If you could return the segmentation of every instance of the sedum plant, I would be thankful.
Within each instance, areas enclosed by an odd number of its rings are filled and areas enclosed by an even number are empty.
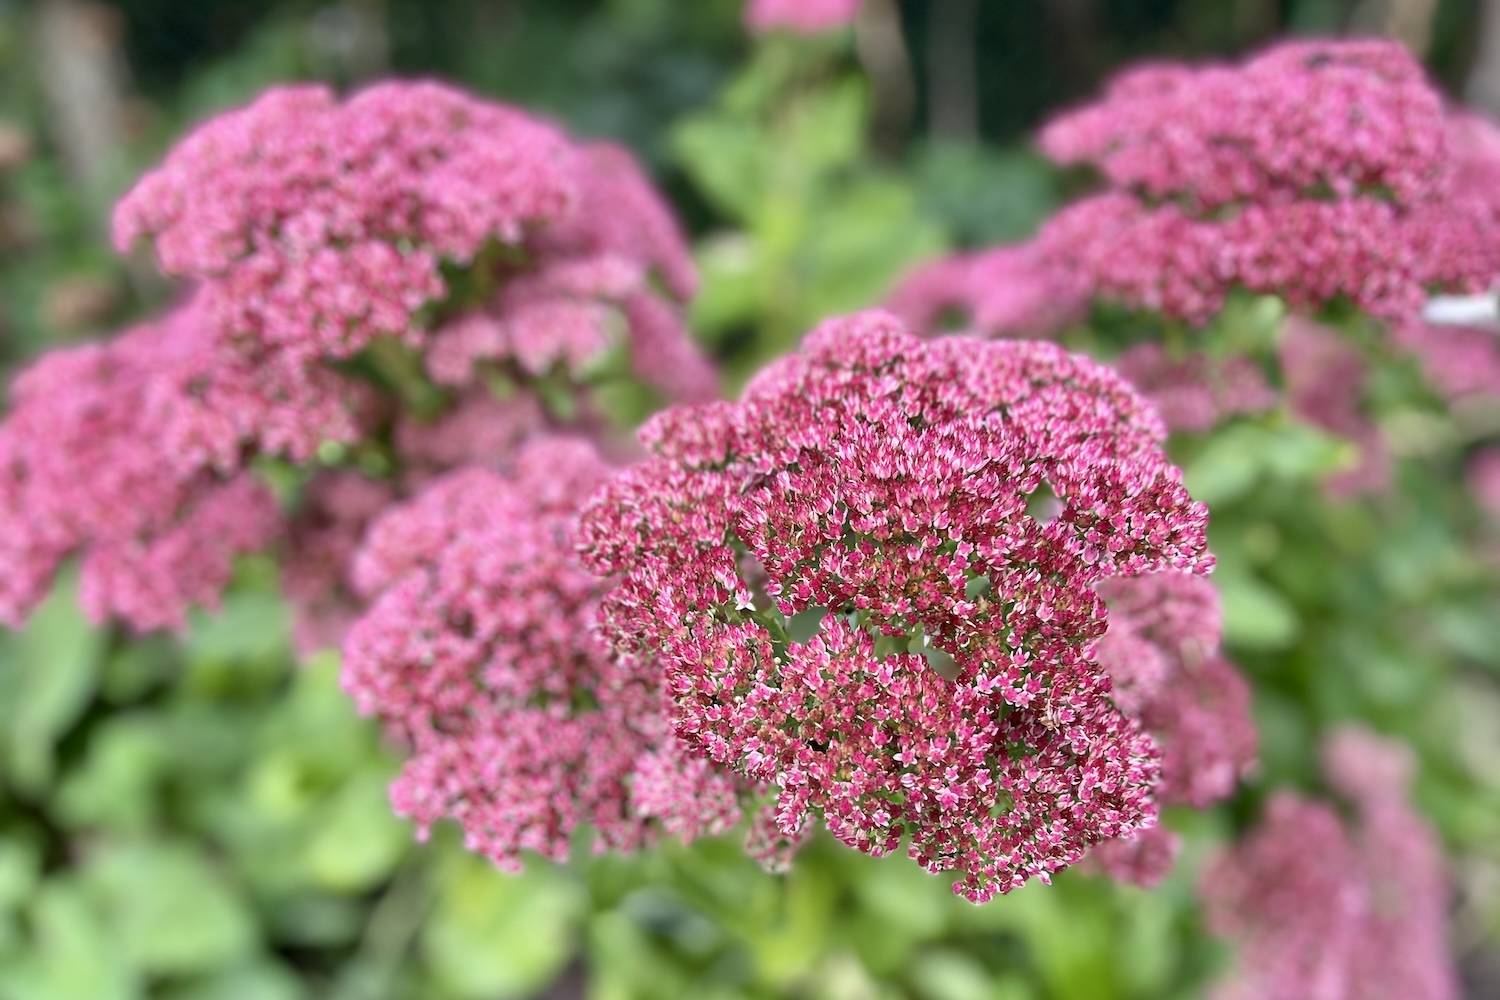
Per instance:
[[[316,700],[338,650],[340,686],[401,758],[387,764],[351,719],[329,725],[350,743],[347,827],[381,831],[346,858],[332,840],[312,852],[326,880],[353,891],[390,879],[347,975],[324,977],[339,996],[421,989],[380,950],[418,945],[443,997],[524,991],[557,971],[581,926],[600,995],[964,995],[1159,996],[1219,978],[1216,995],[1239,998],[1454,997],[1444,845],[1472,853],[1497,825],[1422,701],[1380,700],[1340,645],[1401,605],[1389,566],[1419,506],[1416,574],[1457,611],[1446,633],[1399,636],[1380,651],[1398,678],[1438,662],[1437,700],[1476,658],[1464,601],[1494,599],[1485,532],[1456,471],[1487,430],[1470,400],[1493,393],[1489,333],[1435,326],[1421,312],[1430,293],[1487,290],[1496,280],[1493,128],[1445,106],[1404,51],[1383,42],[1297,42],[1228,68],[1143,68],[1044,130],[1041,147],[1060,164],[1092,164],[1104,188],[1054,215],[1031,242],[935,262],[912,275],[881,309],[832,316],[783,273],[806,250],[757,198],[886,204],[885,232],[916,234],[868,269],[884,273],[932,244],[899,185],[858,161],[859,88],[826,75],[838,36],[860,5],[752,3],[744,23],[769,38],[759,71],[677,137],[708,191],[754,232],[705,247],[715,323],[765,322],[767,355],[814,328],[728,402],[684,322],[699,276],[672,213],[627,152],[438,83],[382,83],[342,99],[322,87],[281,87],[198,128],[123,198],[114,217],[118,248],[143,243],[183,289],[174,307],[109,341],[53,352],[18,377],[0,436],[0,616],[16,627],[67,606],[46,596],[76,562],[79,605],[118,650],[167,648],[160,631],[202,641],[273,566],[308,668],[286,684]],[[160,986],[233,965],[211,988],[296,995],[281,964],[251,962],[256,937],[231,882],[189,848],[100,855],[33,915],[53,950],[90,892],[128,912],[135,882],[216,884],[217,935],[128,939]],[[468,905],[490,913],[492,934],[528,941],[532,966],[468,967],[452,958],[488,944],[452,913]],[[759,128],[806,137],[824,117],[840,127],[804,172],[790,147],[741,163]],[[1203,927],[1231,945],[1225,960],[1149,964],[1129,933],[1202,945]],[[245,869],[277,869],[253,812],[211,831]],[[103,757],[68,799],[81,821],[130,825],[140,817],[88,812],[110,777]],[[1309,596],[1277,576],[1277,552],[1296,543],[1320,565]],[[439,846],[411,857],[386,808],[366,794],[390,772],[389,805]],[[729,246],[752,247],[757,288],[724,291]],[[38,989],[59,965],[0,962],[0,986]],[[267,911],[325,904],[272,877],[256,903]],[[292,795],[269,763],[255,788],[266,809]],[[810,255],[835,273],[869,248],[828,245]],[[980,963],[981,943],[1019,941],[1028,958]],[[1493,501],[1489,455],[1472,459],[1480,500]],[[865,273],[829,293],[839,303],[877,282]],[[112,737],[157,754],[145,729]],[[450,822],[472,859],[443,846]]]

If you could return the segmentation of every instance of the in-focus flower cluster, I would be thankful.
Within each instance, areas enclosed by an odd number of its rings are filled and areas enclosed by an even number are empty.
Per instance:
[[[1093,655],[1113,680],[1113,698],[1123,711],[1139,719],[1162,750],[1162,772],[1157,801],[1164,805],[1187,805],[1201,809],[1228,798],[1255,761],[1257,739],[1250,713],[1250,689],[1244,678],[1220,653],[1222,615],[1217,591],[1205,578],[1180,571],[1106,580],[1097,587],[1109,613],[1109,627]],[[1150,886],[1170,870],[1177,839],[1161,826],[1140,834],[1139,842],[1119,839],[1101,844],[1091,855],[1110,875],[1122,880]]]
[[[610,471],[589,444],[542,438],[520,450],[511,476],[480,468],[463,469],[431,482],[417,497],[380,515],[354,558],[354,580],[370,604],[351,631],[345,646],[344,684],[363,713],[376,715],[412,751],[391,791],[396,811],[415,820],[422,835],[439,819],[456,819],[469,847],[508,869],[517,869],[523,849],[562,861],[575,829],[587,822],[596,833],[595,849],[634,849],[651,836],[655,788],[694,780],[695,812],[672,814],[671,832],[684,836],[723,830],[738,820],[733,788],[726,779],[680,758],[665,718],[661,691],[646,672],[623,670],[593,629],[593,613],[607,585],[583,569],[572,549],[572,523],[579,503]]]
[[[546,122],[437,84],[393,82],[373,87],[342,103],[323,87],[284,87],[200,127],[123,199],[114,218],[120,247],[148,237],[165,272],[192,280],[194,290],[171,315],[110,343],[47,358],[17,383],[15,413],[6,424],[4,504],[13,556],[0,567],[0,603],[8,621],[22,620],[50,584],[59,560],[76,551],[83,557],[85,599],[96,618],[116,616],[141,630],[181,624],[188,605],[211,602],[228,579],[232,555],[263,546],[279,532],[277,512],[247,470],[266,455],[306,466],[360,450],[386,480],[372,481],[352,467],[315,472],[289,530],[287,583],[308,642],[334,638],[358,605],[342,564],[372,516],[431,477],[469,463],[504,465],[517,443],[562,421],[585,431],[598,422],[585,397],[550,411],[528,387],[542,383],[572,394],[616,346],[628,350],[638,375],[674,398],[711,398],[718,380],[686,335],[680,308],[697,283],[689,252],[671,216],[628,153],[610,145],[580,145]]]
[[[694,752],[776,792],[774,826],[791,840],[818,819],[843,843],[878,855],[909,839],[909,854],[931,871],[957,872],[956,890],[977,902],[1075,863],[1089,846],[1152,826],[1160,755],[1144,728],[1111,701],[1109,675],[1089,656],[1106,623],[1095,585],[1108,578],[1163,570],[1206,571],[1205,510],[1190,499],[1161,449],[1165,431],[1152,410],[1109,370],[1046,343],[916,340],[889,313],[873,312],[830,321],[808,336],[801,352],[770,366],[748,386],[741,401],[679,408],[656,417],[641,434],[653,457],[616,477],[585,509],[579,536],[591,568],[623,579],[602,605],[603,629],[620,654],[658,656],[679,736]],[[1044,523],[1027,510],[1044,483],[1060,500],[1060,513]]]
[[[1225,1000],[1453,1000],[1459,995],[1447,941],[1448,884],[1437,836],[1406,800],[1412,765],[1409,752],[1366,731],[1353,729],[1336,732],[1325,748],[1325,773],[1332,788],[1353,807],[1353,822],[1346,822],[1333,804],[1282,791],[1272,798],[1258,828],[1208,868],[1201,887],[1211,927],[1240,950],[1232,976],[1212,995]]]

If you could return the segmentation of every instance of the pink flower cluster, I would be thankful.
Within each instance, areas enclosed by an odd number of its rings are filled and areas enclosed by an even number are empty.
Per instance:
[[[1380,489],[1390,481],[1391,457],[1383,433],[1364,411],[1364,392],[1368,365],[1356,347],[1336,330],[1294,315],[1285,324],[1279,350],[1289,408],[1298,417],[1312,425],[1352,441],[1359,449],[1359,459],[1353,467],[1335,474],[1325,483],[1333,496],[1343,497]]]
[[[775,31],[783,31],[804,35],[813,35],[842,28],[856,19],[862,0],[749,0],[744,10],[744,22],[747,29],[757,35]]]
[[[1500,523],[1500,446],[1491,445],[1480,450],[1470,459],[1468,470],[1468,478],[1470,490],[1480,507],[1493,519]]]
[[[1380,40],[1333,41],[1317,40],[1279,44],[1237,66],[1208,65],[1197,69],[1171,64],[1146,65],[1123,73],[1110,82],[1101,101],[1052,121],[1041,134],[1041,147],[1059,163],[1095,163],[1113,185],[1139,191],[1153,199],[1184,197],[1195,211],[1241,201],[1264,202],[1326,190],[1339,197],[1380,189],[1402,204],[1419,201],[1441,190],[1447,146],[1441,97],[1427,82],[1420,64],[1398,43]]]
[[[1204,578],[1186,573],[1169,572],[1106,580],[1098,588],[1110,615],[1109,627],[1094,656],[1115,682],[1115,700],[1124,710],[1138,716],[1164,750],[1160,799],[1164,804],[1186,804],[1200,809],[1228,797],[1255,761],[1256,737],[1250,715],[1249,686],[1221,654],[1222,616],[1217,590]]]
[[[1140,721],[1162,749],[1162,773],[1157,799],[1164,805],[1184,804],[1201,809],[1227,798],[1255,762],[1257,739],[1250,713],[1250,691],[1247,682],[1221,654],[1221,610],[1217,592],[1205,578],[1186,573],[1168,572],[1106,580],[1097,588],[1109,612],[1109,626],[1093,655],[1113,680],[1113,698],[1120,708]],[[1107,841],[1091,855],[1113,878],[1145,885],[1156,884],[1170,869],[1176,850],[1176,837],[1158,826],[1131,840]]]
[[[946,332],[968,332],[995,337],[1052,338],[1069,325],[1086,320],[1092,292],[1082,274],[1057,267],[1034,241],[945,258],[917,268],[904,279],[888,299],[887,306],[913,329],[930,335]]]
[[[690,345],[677,308],[697,281],[688,252],[670,216],[628,153],[614,146],[577,146],[558,129],[518,111],[433,83],[394,82],[376,85],[341,103],[323,86],[284,87],[200,127],[124,198],[115,212],[115,240],[122,249],[143,236],[151,240],[164,271],[200,281],[209,322],[215,335],[247,352],[257,365],[304,367],[356,357],[378,338],[393,337],[420,351],[430,346],[429,315],[461,316],[467,308],[499,311],[503,329],[483,357],[515,361],[524,373],[536,375],[555,361],[586,361],[624,333],[646,376],[693,397],[713,394],[714,376]],[[467,275],[460,288],[451,287],[442,269],[445,262]],[[435,363],[450,384],[463,373],[441,359]]]
[[[5,478],[0,498],[12,526],[0,579],[0,614],[21,621],[50,584],[60,560],[77,551],[84,557],[84,600],[95,617],[119,617],[141,629],[181,625],[189,604],[211,603],[227,580],[234,554],[266,545],[280,530],[276,507],[247,471],[256,456],[275,455],[310,465],[329,443],[382,450],[395,478],[382,485],[345,470],[317,473],[289,533],[287,588],[299,606],[299,632],[308,643],[333,638],[358,605],[341,566],[378,510],[434,475],[468,463],[503,464],[515,445],[550,422],[525,383],[549,378],[558,364],[576,376],[617,343],[628,348],[642,377],[679,399],[716,396],[717,376],[689,342],[680,307],[697,283],[689,252],[669,213],[629,154],[613,145],[575,145],[558,130],[515,110],[430,83],[387,83],[340,104],[325,87],[284,87],[202,126],[124,198],[115,215],[117,243],[149,238],[165,271],[192,279],[194,292],[170,315],[107,344],[53,355],[18,380],[14,412],[2,431]],[[498,399],[488,386],[509,379],[510,393]],[[592,417],[585,398],[578,425]]]
[[[1325,751],[1325,772],[1334,790],[1353,806],[1354,821],[1347,824],[1332,804],[1282,792],[1272,798],[1258,828],[1208,868],[1201,886],[1211,928],[1240,949],[1233,975],[1213,995],[1224,1000],[1451,1000],[1460,995],[1446,939],[1448,887],[1440,847],[1433,832],[1405,799],[1412,764],[1406,750],[1362,730],[1343,730],[1332,737]]]
[[[0,620],[17,627],[48,591],[61,561],[74,553],[82,557],[81,600],[93,621],[118,617],[141,630],[182,627],[189,604],[213,604],[229,577],[235,555],[265,546],[280,528],[274,498],[241,468],[233,450],[236,424],[246,419],[276,425],[281,401],[260,396],[253,373],[247,373],[239,395],[203,398],[193,395],[200,375],[214,361],[212,348],[204,348],[197,310],[190,304],[157,323],[140,325],[115,341],[53,352],[24,372],[13,384],[10,415],[0,428],[0,516],[7,526],[0,544]]]
[[[1191,501],[1161,450],[1165,430],[1150,409],[1109,370],[1046,343],[915,339],[889,313],[871,312],[829,321],[808,336],[800,353],[774,364],[750,383],[741,402],[677,408],[655,418],[641,434],[653,457],[616,477],[584,510],[579,537],[589,567],[623,579],[601,606],[603,629],[620,655],[658,657],[678,734],[694,753],[776,792],[774,825],[791,843],[818,819],[843,843],[873,854],[887,854],[909,837],[909,854],[931,871],[957,872],[956,891],[977,902],[1075,863],[1090,845],[1152,826],[1159,752],[1140,724],[1114,706],[1108,674],[1088,655],[1106,623],[1095,585],[1107,578],[1169,569],[1206,572],[1204,507]],[[1061,512],[1044,523],[1028,513],[1028,500],[1045,484],[1061,499]]]
[[[1112,367],[1155,405],[1168,427],[1174,431],[1204,432],[1235,415],[1259,413],[1275,408],[1278,394],[1252,359],[1240,355],[1215,356],[1197,351],[1175,359],[1160,343],[1146,342],[1130,348],[1111,362]]]
[[[1414,357],[1430,385],[1449,403],[1475,396],[1500,397],[1500,351],[1497,347],[1497,333],[1492,330],[1454,325],[1438,325],[1415,320],[1394,327],[1391,332],[1393,344]]]
[[[1096,295],[1202,324],[1217,312],[1234,286],[1282,296],[1295,305],[1317,307],[1342,296],[1377,316],[1404,321],[1416,315],[1429,289],[1480,291],[1500,277],[1500,140],[1500,133],[1474,118],[1448,114],[1417,63],[1396,41],[1300,41],[1275,46],[1238,67],[1150,67],[1121,76],[1098,104],[1066,115],[1046,127],[1040,139],[1044,150],[1060,162],[1097,164],[1115,189],[1070,207],[1048,224],[1039,239],[1056,264],[1085,274]]]
[[[724,829],[738,820],[733,788],[723,777],[678,757],[662,712],[662,696],[645,671],[626,670],[596,636],[591,621],[606,584],[581,567],[571,545],[571,524],[578,504],[610,470],[584,442],[542,438],[521,449],[510,477],[481,467],[461,470],[434,481],[413,500],[385,511],[375,522],[354,558],[353,579],[369,604],[345,644],[344,684],[363,713],[377,715],[412,751],[391,792],[396,811],[415,820],[423,834],[439,819],[452,818],[462,826],[469,847],[508,869],[516,869],[523,849],[563,860],[575,828],[587,822],[597,833],[596,849],[633,849],[649,838],[654,796],[672,784],[696,796],[695,811],[671,814],[671,831],[684,835]]]

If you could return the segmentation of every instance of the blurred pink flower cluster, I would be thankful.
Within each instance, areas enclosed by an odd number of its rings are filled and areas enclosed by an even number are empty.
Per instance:
[[[585,571],[572,551],[571,528],[578,505],[610,470],[587,442],[540,438],[520,449],[511,476],[473,467],[441,477],[415,499],[381,513],[354,557],[354,580],[369,604],[345,643],[344,684],[363,713],[377,715],[412,751],[391,791],[396,811],[415,820],[422,835],[440,818],[457,820],[471,849],[514,871],[522,849],[563,861],[574,829],[587,822],[596,833],[595,850],[637,848],[652,836],[652,788],[680,783],[694,768],[672,749],[661,693],[648,670],[629,670],[594,634],[593,613],[608,584]],[[673,833],[719,832],[738,820],[733,787],[716,774],[700,775],[692,815],[674,814]]]
[[[1101,101],[1059,117],[1041,132],[1040,145],[1057,163],[1089,163],[1101,170],[1110,188],[1064,209],[1046,223],[1034,243],[942,261],[913,276],[895,300],[901,312],[926,329],[944,311],[962,313],[961,327],[998,335],[1051,335],[1098,297],[1202,324],[1219,311],[1232,287],[1280,295],[1295,306],[1316,309],[1342,296],[1383,319],[1413,321],[1429,290],[1480,291],[1500,278],[1500,130],[1478,117],[1448,110],[1416,61],[1396,42],[1320,40],[1282,43],[1237,66],[1150,66],[1124,73],[1111,83]]]
[[[1042,131],[1041,146],[1058,163],[1094,163],[1114,189],[1068,208],[1044,229],[1041,240],[1059,264],[1082,269],[1096,295],[1202,324],[1218,311],[1231,287],[1278,294],[1294,305],[1313,308],[1343,296],[1373,315],[1396,320],[1413,318],[1430,290],[1478,291],[1489,287],[1500,273],[1500,190],[1491,181],[1500,161],[1495,127],[1469,116],[1449,113],[1418,62],[1397,42],[1369,41],[1297,41],[1278,45],[1235,67],[1151,66],[1118,76],[1098,104],[1061,116]]]
[[[1500,129],[1474,115],[1447,108],[1417,62],[1395,41],[1316,40],[1279,44],[1237,66],[1148,66],[1121,74],[1096,104],[1062,115],[1043,130],[1040,145],[1059,164],[1091,163],[1109,187],[1060,211],[1027,243],[954,256],[914,270],[890,297],[891,307],[926,335],[957,331],[1000,337],[1055,337],[1088,318],[1093,302],[1109,301],[1197,326],[1214,318],[1234,288],[1279,295],[1297,311],[1315,315],[1344,300],[1387,323],[1390,347],[1415,359],[1438,394],[1453,402],[1474,395],[1500,395],[1500,348],[1492,331],[1426,323],[1419,314],[1430,292],[1489,291],[1500,279]],[[1206,431],[1233,415],[1271,410],[1282,390],[1292,413],[1359,446],[1359,464],[1330,478],[1329,489],[1338,497],[1379,489],[1389,480],[1390,460],[1383,434],[1364,411],[1369,363],[1353,341],[1296,313],[1286,322],[1278,348],[1279,390],[1255,359],[1145,341],[1127,349],[1111,363],[1157,407],[1172,430]]]
[[[248,420],[276,426],[287,416],[282,398],[262,394],[252,371],[232,392],[205,399],[197,394],[197,383],[214,358],[205,350],[195,310],[183,309],[158,322],[140,325],[112,342],[55,351],[24,372],[12,386],[10,414],[0,428],[0,515],[6,526],[0,542],[0,621],[17,628],[49,590],[62,559],[82,553],[81,599],[88,613],[96,622],[118,616],[143,629],[181,627],[188,604],[213,604],[227,581],[235,555],[265,546],[277,532],[280,517],[273,495],[243,469],[233,445],[236,425]],[[202,448],[171,448],[177,440],[200,442]]]
[[[188,279],[192,290],[171,314],[108,343],[52,354],[18,380],[12,414],[0,430],[0,506],[8,516],[10,557],[0,567],[0,612],[12,623],[22,620],[50,585],[61,559],[81,555],[85,605],[95,619],[117,617],[140,630],[181,626],[190,604],[212,604],[228,579],[233,556],[286,537],[286,586],[298,609],[300,638],[307,646],[335,640],[359,606],[346,565],[369,519],[432,477],[466,464],[504,465],[519,442],[557,422],[527,386],[559,370],[574,383],[617,345],[628,352],[639,377],[676,399],[716,396],[717,376],[686,334],[681,307],[697,286],[690,255],[670,213],[629,154],[611,145],[578,145],[545,121],[437,84],[393,82],[372,87],[341,103],[322,86],[283,87],[199,127],[121,201],[114,220],[120,248],[145,237],[166,273]],[[289,525],[249,469],[268,455],[314,468]],[[318,470],[328,447],[383,450],[388,474],[375,480],[352,467]],[[583,431],[599,424],[583,397],[573,425]]]
[[[889,314],[874,312],[829,321],[808,336],[800,353],[769,366],[748,386],[741,401],[673,409],[653,419],[641,434],[653,457],[616,477],[584,512],[579,539],[592,569],[623,578],[603,602],[602,627],[620,655],[659,657],[679,736],[698,754],[776,792],[774,826],[790,841],[819,818],[840,842],[873,854],[887,854],[909,836],[909,854],[931,871],[956,872],[955,890],[977,902],[1075,863],[1090,845],[1153,825],[1160,753],[1140,724],[1113,704],[1108,674],[1089,655],[1106,622],[1095,585],[1103,579],[1160,570],[1207,571],[1204,507],[1191,501],[1161,450],[1164,429],[1150,409],[1107,369],[1048,344],[915,339]],[[1031,496],[1045,484],[1061,501],[1061,511],[1045,523],[1027,512]],[[821,614],[816,633],[798,642],[787,629]]]
[[[1250,686],[1221,653],[1221,610],[1217,591],[1205,578],[1179,571],[1105,580],[1097,588],[1109,612],[1109,627],[1093,654],[1113,682],[1113,700],[1124,712],[1139,719],[1162,750],[1162,774],[1157,796],[1162,805],[1187,805],[1201,809],[1228,798],[1255,762],[1257,739],[1250,713]],[[1175,854],[1176,838],[1160,826],[1143,833],[1139,841],[1119,840],[1104,842],[1091,854],[1104,870],[1117,879],[1150,886],[1167,874]]]
[[[858,14],[862,0],[748,0],[743,15],[746,28],[753,33],[762,34],[777,31],[786,31],[794,34],[809,35],[831,31],[844,27],[854,20]]]
[[[1345,496],[1382,489],[1391,476],[1391,455],[1383,433],[1366,413],[1363,400],[1369,365],[1354,344],[1335,329],[1293,315],[1286,321],[1278,352],[1284,378],[1287,405],[1294,415],[1314,426],[1347,439],[1358,447],[1358,459],[1352,467],[1333,474],[1325,484],[1333,496]]]
[[[623,328],[631,350],[653,362],[676,351],[672,372],[654,366],[641,375],[674,380],[664,388],[713,395],[713,372],[689,349],[685,329],[612,321],[620,311],[657,297],[655,278],[674,304],[693,293],[697,276],[676,225],[627,152],[608,145],[578,145],[553,126],[510,107],[481,100],[439,84],[399,82],[375,85],[342,103],[325,87],[283,87],[201,126],[125,196],[115,212],[115,239],[121,249],[147,237],[166,273],[200,281],[213,330],[226,344],[251,347],[264,364],[304,365],[353,358],[379,337],[392,337],[419,351],[430,346],[429,311],[456,322],[469,307],[490,315],[497,330],[469,360],[514,361],[525,372],[538,373],[560,359],[575,366],[601,353]],[[443,264],[461,271],[472,290],[458,302]],[[442,371],[462,379],[451,357]]]
[[[1259,826],[1206,869],[1201,889],[1211,928],[1239,948],[1235,970],[1213,995],[1224,1000],[1450,1000],[1460,995],[1446,938],[1449,890],[1440,843],[1406,799],[1413,766],[1409,750],[1359,728],[1338,731],[1325,746],[1324,768],[1329,785],[1353,809],[1350,821],[1332,804],[1281,791],[1271,799]]]

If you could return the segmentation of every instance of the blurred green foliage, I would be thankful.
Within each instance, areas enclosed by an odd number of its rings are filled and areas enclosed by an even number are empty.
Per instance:
[[[503,875],[464,851],[448,828],[421,846],[385,800],[399,757],[339,691],[335,657],[294,664],[271,565],[250,561],[221,612],[198,615],[184,635],[143,638],[87,629],[65,582],[24,632],[0,637],[0,1000],[476,1000],[583,993],[600,1000],[800,997],[809,1000],[1169,1000],[1196,996],[1225,958],[1197,921],[1192,885],[1200,857],[1250,821],[1270,786],[1316,787],[1315,740],[1334,722],[1361,718],[1411,741],[1421,756],[1418,798],[1466,869],[1500,874],[1500,636],[1495,586],[1472,552],[1473,513],[1455,488],[1465,447],[1500,425],[1455,423],[1393,362],[1382,416],[1409,443],[1399,493],[1374,504],[1329,502],[1318,481],[1350,458],[1350,447],[1274,413],[1175,444],[1195,495],[1210,501],[1231,655],[1253,679],[1263,751],[1260,775],[1227,810],[1168,815],[1190,846],[1168,884],[1148,894],[1073,871],[976,908],[903,858],[873,860],[817,839],[785,878],[766,877],[729,837],[627,857],[592,856],[585,838],[568,867],[532,861],[522,876]],[[924,137],[933,1],[901,4],[919,98],[907,142],[876,155],[868,138],[874,94],[847,39],[752,44],[738,31],[739,0],[608,0],[347,0],[343,3],[121,0],[120,37],[133,75],[131,138],[90,188],[60,158],[30,39],[37,4],[0,3],[0,119],[24,135],[31,151],[0,171],[0,334],[8,360],[122,322],[170,291],[128,271],[105,242],[110,199],[190,123],[278,81],[321,77],[346,85],[376,72],[433,73],[558,116],[583,132],[625,139],[650,163],[696,238],[704,282],[693,325],[737,384],[823,316],[876,303],[911,264],[947,251],[1022,237],[1074,187],[1015,140],[1048,109],[1087,93],[1108,69],[1140,54],[1238,51],[1279,29],[1337,30],[1353,0],[979,4],[981,145]],[[1237,349],[1268,350],[1281,314],[1265,301],[1237,303],[1210,336]],[[1474,6],[1447,0],[1434,21],[1434,65],[1450,82],[1460,77]],[[1077,332],[1078,345],[1107,354],[1143,333],[1117,317]],[[1469,940],[1500,937],[1496,906],[1466,899],[1461,915]],[[373,19],[386,41],[374,58],[339,40],[351,17]],[[1083,27],[1056,17],[1061,7],[1091,12]]]

